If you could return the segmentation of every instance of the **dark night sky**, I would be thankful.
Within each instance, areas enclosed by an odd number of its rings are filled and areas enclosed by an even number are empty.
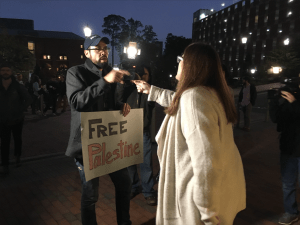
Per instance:
[[[32,19],[36,30],[63,31],[72,32],[80,36],[84,37],[83,28],[87,23],[93,31],[92,33],[102,35],[102,30],[103,18],[111,14],[121,15],[126,19],[132,18],[140,21],[144,25],[152,25],[159,41],[165,41],[168,33],[172,33],[173,35],[191,38],[192,34],[192,29],[193,13],[201,8],[206,9],[212,9],[219,10],[222,8],[221,3],[225,3],[225,8],[238,0],[200,0],[196,1],[188,0],[173,1],[175,0],[163,1],[148,0],[130,1],[126,0],[120,1],[110,1],[98,0],[90,1],[62,0],[58,1],[48,0],[0,0],[0,18]]]

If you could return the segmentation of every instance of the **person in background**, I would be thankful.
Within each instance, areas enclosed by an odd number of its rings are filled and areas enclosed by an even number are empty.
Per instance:
[[[65,112],[66,110],[67,103],[66,88],[66,83],[65,78],[64,76],[60,76],[59,87],[59,93],[57,103],[57,108],[60,108],[62,104],[62,108],[61,113]]]
[[[32,104],[31,105],[32,110],[32,114],[36,114],[36,110],[39,110],[40,106],[39,108],[39,92],[40,88],[39,87],[39,83],[40,81],[38,76],[37,75],[33,75],[31,78],[31,82],[33,94],[32,92],[31,96],[33,100]]]
[[[10,146],[11,134],[13,135],[14,143],[14,154],[16,158],[16,165],[20,167],[20,159],[22,152],[22,132],[24,120],[24,110],[31,104],[32,100],[28,92],[25,87],[18,82],[13,75],[12,67],[7,63],[3,63],[0,67],[0,77],[1,75],[0,84],[0,124],[1,152],[2,170],[0,173],[3,177],[9,174],[9,154]]]
[[[23,78],[22,74],[18,73],[16,74],[17,80],[20,84],[24,85]]]
[[[243,77],[243,85],[241,90],[239,94],[238,107],[238,119],[236,127],[238,128],[239,127],[240,119],[240,106],[244,116],[244,126],[242,129],[245,131],[250,131],[251,114],[252,108],[255,104],[255,103],[257,96],[256,87],[252,84],[250,82],[250,78],[248,77]]]
[[[57,77],[53,75],[51,78],[51,80],[47,82],[46,86],[49,94],[48,93],[49,99],[46,103],[45,109],[43,111],[43,115],[45,116],[47,111],[52,107],[52,115],[55,116],[57,115],[56,109],[57,103],[58,92],[59,88],[58,83],[56,78]]]
[[[273,122],[277,123],[277,130],[280,134],[279,139],[281,175],[283,198],[283,204],[285,213],[279,218],[279,224],[289,225],[299,220],[299,213],[296,193],[297,195],[297,181],[299,180],[300,164],[300,95],[299,80],[298,80],[281,88],[276,96],[270,99],[269,108],[270,117]]]
[[[142,188],[142,192],[147,202],[147,204],[153,206],[157,204],[156,193],[153,188],[154,184],[153,174],[152,157],[152,152],[151,135],[150,127],[152,120],[152,113],[155,106],[155,102],[151,102],[147,101],[148,95],[142,93],[138,93],[135,85],[131,83],[132,85],[126,88],[125,87],[124,96],[129,96],[127,99],[127,103],[130,105],[131,109],[139,108],[143,108],[144,115],[143,146],[143,150],[144,158],[143,163],[140,164],[140,171]],[[137,169],[137,165],[133,165],[128,167],[130,177],[132,182],[131,199],[140,193],[139,189],[140,185],[140,181]],[[151,71],[149,67],[142,65],[141,67],[137,67],[136,76],[138,80],[142,80],[150,84],[151,84]]]
[[[232,225],[237,213],[246,208],[246,200],[245,181],[241,157],[234,141],[232,125],[237,117],[235,105],[225,79],[217,52],[209,45],[198,42],[189,45],[184,52],[184,58],[180,61],[176,78],[179,80],[176,93],[150,85],[143,81],[133,81],[137,86],[138,91],[149,95],[147,101],[154,101],[167,108],[165,118],[156,137],[158,145],[157,152],[161,168],[158,189],[158,204],[156,216],[156,225],[215,225],[219,224]]]

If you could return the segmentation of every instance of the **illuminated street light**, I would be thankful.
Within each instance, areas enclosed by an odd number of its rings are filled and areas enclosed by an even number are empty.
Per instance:
[[[284,45],[289,45],[289,38],[288,38],[284,40]]]
[[[242,39],[242,43],[245,44],[247,43],[247,37],[243,37]]]
[[[213,10],[215,9],[211,9],[211,12],[215,11]]]
[[[272,67],[273,74],[279,74],[282,70],[282,68],[280,67]]]
[[[85,38],[86,37],[90,37],[92,33],[91,27],[90,29],[88,26],[88,24],[84,29]]]
[[[171,74],[168,76],[172,77],[172,74]]]
[[[138,49],[137,47],[137,43],[135,42],[129,42],[129,46],[128,47],[124,47],[124,53],[127,53],[129,59],[135,59],[137,55],[140,55],[141,53],[141,49]]]
[[[221,6],[224,7],[225,5],[225,3],[222,3]]]
[[[254,74],[256,70],[255,69],[251,69],[250,71],[253,75]]]
[[[290,13],[289,11],[287,15],[290,16],[292,14],[291,10]]]

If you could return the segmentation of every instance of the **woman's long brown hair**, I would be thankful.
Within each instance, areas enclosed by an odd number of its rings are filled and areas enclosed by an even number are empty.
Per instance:
[[[201,86],[212,88],[216,91],[225,111],[228,123],[235,123],[237,118],[237,114],[233,99],[229,89],[226,82],[225,77],[223,73],[221,64],[220,59],[217,53],[214,48],[209,45],[199,42],[190,44],[185,50],[184,53],[183,68],[182,75],[178,83],[176,92],[173,100],[171,104],[165,111],[168,115],[175,115],[178,110],[180,98],[183,92],[191,88]]]

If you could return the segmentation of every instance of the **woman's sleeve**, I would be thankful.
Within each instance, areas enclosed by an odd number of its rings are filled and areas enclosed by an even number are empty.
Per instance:
[[[151,87],[148,98],[148,101],[154,101],[158,103],[159,104],[164,107],[168,107],[171,105],[173,97],[175,96],[175,92],[173,91],[160,88],[159,88],[155,86],[151,85]]]
[[[221,153],[223,150],[220,139],[220,131],[218,123],[218,115],[216,111],[216,105],[214,108],[211,98],[210,98],[204,94],[194,92],[190,92],[181,98],[181,106],[182,117],[181,122],[182,130],[186,140],[193,168],[193,180],[194,184],[193,189],[193,200],[201,215],[202,220],[205,225],[215,225],[219,223],[218,219],[216,217],[219,213],[219,207],[220,203],[219,198],[223,170]]]

